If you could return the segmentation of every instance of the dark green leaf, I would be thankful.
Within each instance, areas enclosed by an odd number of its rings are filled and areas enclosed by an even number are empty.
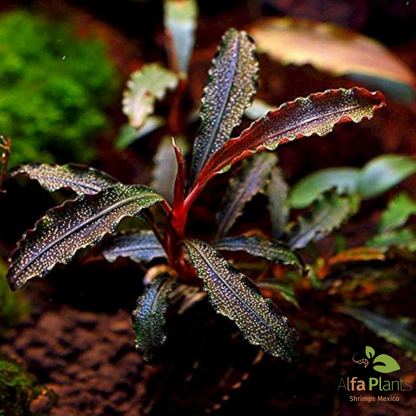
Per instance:
[[[397,229],[374,236],[371,240],[367,242],[367,245],[371,247],[381,248],[386,250],[390,247],[395,246],[401,248],[405,248],[411,251],[416,251],[416,235],[411,229],[407,228],[403,228],[401,229]]]
[[[133,312],[133,322],[136,333],[136,346],[139,350],[141,354],[146,361],[151,361],[157,352],[162,346],[166,339],[166,335],[164,327],[166,319],[165,317],[167,309],[169,305],[168,295],[173,290],[176,285],[176,280],[171,278],[168,274],[162,274],[152,280],[142,296],[138,298],[136,308]]]
[[[138,232],[133,232],[114,236],[111,242],[106,245],[102,252],[105,259],[110,262],[114,262],[118,257],[126,257],[136,262],[148,262],[159,257],[166,257],[166,254],[160,243],[152,231],[142,231]]]
[[[317,199],[326,191],[335,187],[340,194],[353,194],[357,192],[358,185],[360,174],[360,169],[356,168],[331,168],[329,169],[324,169],[307,176],[301,180],[291,189],[290,196],[290,205],[294,208],[304,208],[308,206]]]
[[[27,164],[17,167],[11,171],[11,176],[27,175],[30,179],[38,181],[41,186],[48,191],[51,192],[64,188],[70,189],[79,195],[90,194],[95,194],[106,188],[114,186],[119,183],[116,179],[99,170],[85,166],[72,164],[63,165],[35,164]]]
[[[129,124],[138,129],[143,126],[148,116],[153,113],[156,100],[162,100],[168,91],[175,89],[178,83],[178,79],[176,74],[157,64],[148,64],[132,74],[127,84],[127,89],[124,94],[123,103],[123,109],[124,113],[129,119]]]
[[[256,286],[246,277],[234,268],[217,252],[204,242],[196,240],[187,240],[185,243],[198,276],[204,283],[204,290],[208,292],[211,303],[218,312],[236,322],[237,325],[247,340],[254,345],[260,345],[266,352],[290,361],[294,355],[293,346],[297,340],[297,336],[287,319],[277,309],[270,299],[264,299]]]
[[[336,192],[330,191],[324,194],[316,203],[313,210],[302,215],[298,218],[297,223],[290,231],[289,240],[289,246],[293,249],[299,249],[305,247],[312,241],[317,241],[329,234],[333,230],[338,228],[357,211],[357,201],[350,197],[346,196],[339,196]]]
[[[380,223],[379,229],[382,233],[391,231],[404,225],[408,220],[411,216],[416,214],[416,203],[408,194],[404,193],[400,193],[391,200],[388,205],[387,209],[383,212]]]
[[[365,165],[361,173],[358,188],[358,192],[365,199],[373,198],[382,194],[404,180],[409,176],[416,172],[416,161],[412,158],[406,156],[391,154],[385,154],[374,159]]]
[[[108,188],[95,195],[85,195],[74,201],[68,201],[61,206],[50,210],[36,224],[34,230],[29,231],[23,236],[10,260],[11,264],[7,277],[10,284],[13,288],[20,288],[30,279],[36,276],[44,276],[58,263],[66,264],[70,261],[78,250],[98,243],[108,233],[114,232],[119,222],[126,216],[136,216],[142,209],[147,208],[164,199],[152,189],[146,186],[120,185]]]
[[[222,239],[212,245],[216,250],[231,251],[245,251],[254,256],[263,258],[278,264],[291,265],[301,272],[304,270],[304,265],[301,258],[283,242],[271,241],[266,241],[258,237],[251,237],[242,236],[238,237],[231,237]]]
[[[351,316],[364,324],[368,328],[380,337],[398,346],[414,359],[416,359],[416,336],[414,332],[410,330],[407,326],[401,322],[364,309],[351,307],[338,307],[337,311]]]
[[[263,280],[257,283],[258,287],[262,290],[266,290],[278,293],[287,301],[291,303],[297,307],[299,307],[298,301],[297,301],[294,289],[292,285],[275,280],[270,279],[266,280]]]
[[[274,167],[271,173],[271,177],[268,188],[269,207],[271,223],[271,230],[273,238],[276,239],[280,238],[283,233],[288,223],[290,212],[290,208],[288,198],[288,186],[284,179],[281,169]]]
[[[272,168],[277,163],[277,159],[274,154],[266,153],[262,153],[243,163],[242,170],[235,175],[230,181],[230,184],[223,200],[220,210],[217,215],[217,220],[218,224],[217,235],[222,236],[226,234],[234,224],[237,218],[242,215],[245,204],[251,200],[254,196],[265,188],[268,179]]]
[[[173,45],[174,52],[174,57],[170,57],[176,59],[178,72],[187,73],[190,60],[195,40],[195,30],[197,25],[198,7],[196,0],[165,0],[164,4],[165,14],[164,25],[168,36]],[[167,48],[169,53],[171,48]]]
[[[234,128],[239,125],[245,110],[251,103],[257,89],[258,63],[255,53],[255,45],[245,32],[240,32],[231,28],[224,36],[209,73],[209,80],[203,94],[201,116],[202,122],[200,131],[195,141],[193,155],[191,174],[193,182],[198,174],[213,154],[222,147],[229,138]]]

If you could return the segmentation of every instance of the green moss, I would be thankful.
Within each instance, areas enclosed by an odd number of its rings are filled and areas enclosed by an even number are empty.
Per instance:
[[[5,278],[7,268],[5,263],[0,260],[0,337],[7,329],[12,327],[18,323],[22,316],[29,312],[29,302],[22,298],[22,293],[13,293],[10,289]]]
[[[67,24],[47,21],[44,17],[22,11],[16,11],[3,15],[0,19],[0,133],[13,139],[11,165],[24,162],[35,161],[52,162],[58,154],[58,162],[69,159],[88,163],[94,156],[93,139],[109,125],[104,111],[106,107],[114,101],[118,90],[119,80],[114,67],[108,57],[105,44],[97,39],[80,39]]]
[[[0,416],[22,416],[26,415],[39,416],[44,416],[48,415],[52,406],[56,400],[55,394],[44,386],[38,384],[35,377],[31,374],[25,371],[23,367],[12,360],[4,354],[0,353]],[[41,396],[47,396],[46,404],[43,405],[41,411],[30,411],[31,403]]]

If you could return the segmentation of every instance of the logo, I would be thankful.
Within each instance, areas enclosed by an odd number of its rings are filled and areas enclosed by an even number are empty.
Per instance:
[[[359,364],[364,364],[365,369],[369,364],[369,360],[373,360],[372,365],[373,365],[372,369],[378,372],[388,374],[386,373],[391,373],[400,369],[400,367],[396,360],[390,356],[386,354],[381,354],[375,357],[375,351],[371,346],[366,346],[365,351],[366,358],[361,359],[357,361],[354,357],[359,353],[355,353],[352,359],[353,362]]]
[[[381,396],[375,397],[376,392],[380,392],[389,393],[410,391],[412,388],[408,381],[401,379],[388,380],[381,377],[371,377],[373,370],[379,373],[388,374],[400,370],[400,366],[394,358],[386,354],[382,354],[376,355],[376,351],[371,346],[366,346],[364,353],[365,357],[361,359],[358,352],[353,355],[352,360],[356,365],[363,365],[369,375],[362,379],[356,376],[350,377],[341,377],[337,390],[362,393],[360,396],[350,396],[350,401],[399,401],[399,397],[390,394],[390,396]],[[371,396],[366,396],[367,392]]]

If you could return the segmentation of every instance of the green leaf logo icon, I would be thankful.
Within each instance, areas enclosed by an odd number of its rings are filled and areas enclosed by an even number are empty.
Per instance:
[[[369,365],[370,360],[374,358],[373,363],[373,369],[378,372],[383,373],[390,373],[396,371],[400,369],[399,365],[395,359],[385,354],[381,354],[375,357],[375,350],[371,347],[366,345],[365,350],[366,359],[355,360],[355,356],[359,353],[354,354],[352,361],[358,364],[364,364],[365,369]]]
[[[365,353],[368,359],[370,359],[374,357],[375,355],[375,351],[372,347],[368,346],[366,346],[365,351]]]
[[[378,372],[383,373],[390,373],[396,371],[400,369],[399,365],[395,359],[385,354],[379,354],[375,359],[373,365],[374,365],[373,369]]]

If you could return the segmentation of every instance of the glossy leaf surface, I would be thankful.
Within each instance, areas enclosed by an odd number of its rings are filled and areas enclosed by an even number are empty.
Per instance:
[[[136,262],[148,262],[156,258],[166,257],[166,253],[152,231],[142,231],[138,232],[134,232],[117,235],[106,245],[102,252],[105,259],[110,262],[114,262],[120,257],[129,258]]]
[[[202,124],[194,145],[193,157],[191,171],[191,181],[193,181],[212,155],[229,139],[234,128],[240,123],[245,110],[251,103],[257,88],[257,80],[259,65],[256,57],[254,44],[245,32],[240,32],[231,28],[224,36],[209,72],[209,79],[203,94],[201,116]]]
[[[195,32],[197,24],[198,10],[198,6],[196,0],[165,0],[164,5],[164,24],[167,35],[172,43],[174,56],[176,60],[176,65],[179,72],[183,73],[187,73],[189,64],[195,41]],[[172,56],[170,60],[174,60]]]
[[[310,64],[320,70],[325,71],[337,76],[346,75],[371,88],[376,88],[405,103],[409,103],[415,100],[415,92],[416,78],[412,71],[404,63],[385,47],[376,41],[360,34],[332,24],[311,22],[307,20],[283,18],[273,18],[259,21],[248,30],[255,40],[259,51],[266,53],[274,60],[283,64],[292,64],[301,65]]]
[[[165,315],[169,304],[168,294],[173,290],[177,282],[168,275],[164,274],[158,276],[150,282],[149,286],[145,290],[144,294],[137,299],[137,306],[132,315],[133,319],[133,323],[136,333],[136,346],[139,350],[141,354],[146,361],[152,361],[156,353],[163,345],[166,339],[165,324],[166,319]]]
[[[118,185],[114,187],[107,188],[95,195],[85,195],[74,201],[68,201],[61,206],[50,210],[36,224],[34,229],[27,232],[20,241],[10,260],[11,265],[7,275],[9,283],[13,288],[20,288],[30,279],[37,276],[44,276],[58,263],[67,264],[79,249],[97,244],[108,233],[114,232],[119,222],[126,216],[136,216],[142,209],[147,208],[164,199],[152,189],[146,186],[124,185]]]
[[[168,91],[175,89],[178,83],[178,79],[176,74],[157,64],[148,64],[132,74],[127,84],[127,88],[124,93],[123,104],[123,112],[128,118],[131,125],[137,129],[143,126],[148,116],[153,113],[156,100],[162,100]]]
[[[336,309],[342,313],[343,313],[351,316],[361,322],[378,336],[402,348],[407,354],[416,359],[416,334],[407,326],[401,322],[361,308],[347,307],[340,307]]]
[[[301,180],[292,188],[290,196],[290,203],[293,208],[303,208],[309,205],[325,191],[335,187],[340,194],[358,194],[364,199],[370,199],[380,195],[392,188],[412,174],[416,172],[416,162],[413,158],[406,156],[391,154],[384,154],[369,161],[362,169],[346,167],[329,168],[318,171],[307,176]]]
[[[308,206],[318,198],[323,193],[334,187],[341,194],[353,194],[357,192],[360,173],[360,169],[356,168],[330,168],[328,169],[323,169],[309,175],[302,179],[291,189],[290,196],[290,205],[294,208],[304,208]]]
[[[372,160],[365,165],[360,175],[360,180],[358,186],[358,191],[362,196],[365,199],[373,198],[382,194],[416,172],[416,160],[407,156],[392,154],[384,154]]]
[[[263,258],[278,264],[291,265],[301,272],[304,270],[304,265],[302,259],[291,249],[284,242],[271,241],[267,241],[257,237],[252,237],[240,236],[238,237],[230,237],[222,239],[212,245],[216,250],[231,251],[244,251],[254,256]]]
[[[234,268],[212,248],[204,242],[196,240],[187,240],[185,243],[193,264],[204,284],[204,290],[208,292],[211,304],[218,312],[234,321],[250,343],[261,346],[263,350],[273,355],[281,357],[289,362],[294,355],[293,345],[297,340],[296,334],[285,317],[279,312],[271,301],[263,298],[258,288],[246,277]]]
[[[64,165],[36,164],[26,164],[18,167],[12,170],[11,175],[16,176],[26,175],[32,180],[38,181],[41,186],[48,191],[51,192],[64,188],[70,189],[79,195],[90,194],[95,194],[108,187],[114,186],[119,183],[116,179],[99,170],[85,166],[72,164]]]
[[[289,240],[289,246],[293,249],[298,249],[306,247],[312,241],[318,241],[335,229],[339,228],[344,222],[356,212],[357,208],[355,201],[351,198],[346,196],[340,196],[334,192],[326,192],[316,203],[313,210],[302,215],[298,218],[297,223],[290,231]]]
[[[335,90],[328,90],[322,93],[316,93],[304,98],[299,98],[294,101],[286,103],[255,122],[238,137],[227,141],[222,148],[214,154],[201,172],[198,186],[204,186],[207,181],[215,175],[226,171],[236,162],[247,157],[256,152],[264,150],[275,150],[279,145],[295,139],[316,134],[322,136],[331,132],[336,124],[351,121],[357,123],[363,120],[372,118],[375,111],[385,105],[383,95],[378,92],[370,92],[362,88],[354,88],[347,90],[343,89]]]
[[[272,167],[277,163],[277,159],[275,155],[266,153],[257,155],[244,163],[241,170],[230,180],[230,184],[224,197],[222,205],[217,215],[217,221],[218,225],[217,236],[223,236],[228,232],[234,224],[238,217],[242,215],[245,205],[258,193],[264,189],[269,178]]]

